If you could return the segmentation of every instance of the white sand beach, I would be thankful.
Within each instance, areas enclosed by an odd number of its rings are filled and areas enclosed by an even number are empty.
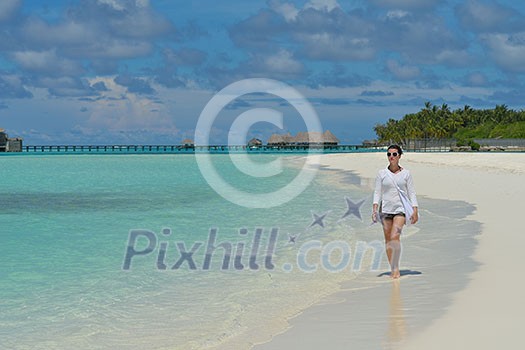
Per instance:
[[[472,259],[477,265],[462,279],[455,276],[464,265],[437,261],[430,269],[412,259],[409,270],[419,270],[420,276],[404,275],[396,282],[387,277],[363,276],[370,281],[372,277],[380,282],[376,288],[361,290],[357,287],[361,277],[354,281],[352,287],[341,291],[290,320],[290,327],[283,333],[277,335],[269,342],[255,346],[254,349],[316,349],[322,346],[328,349],[377,349],[376,342],[382,349],[476,349],[519,348],[522,341],[520,330],[525,321],[525,304],[522,299],[525,291],[522,262],[525,243],[525,231],[521,223],[525,196],[525,154],[485,153],[405,153],[399,163],[413,173],[418,198],[468,202],[475,208],[466,219],[481,223],[481,231],[473,240]],[[324,155],[321,163],[333,169],[350,170],[371,183],[379,169],[387,165],[386,156],[382,153]],[[459,259],[468,252],[459,249],[451,252]],[[404,249],[409,252],[411,248],[410,237],[404,240]],[[363,208],[363,216],[368,217],[372,208]],[[424,238],[425,230],[421,228],[416,234]],[[424,207],[419,203],[424,221]],[[450,295],[443,296],[443,290],[449,291]],[[431,309],[440,311],[426,312]]]

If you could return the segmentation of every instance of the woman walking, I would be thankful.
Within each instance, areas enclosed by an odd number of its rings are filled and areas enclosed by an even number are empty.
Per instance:
[[[407,219],[414,225],[418,220],[418,205],[412,177],[409,171],[399,165],[399,161],[403,152],[400,146],[396,145],[392,145],[388,147],[387,155],[389,163],[388,168],[379,170],[376,179],[373,203],[372,221],[381,221],[383,227],[387,257],[391,267],[391,277],[395,279],[400,278],[399,263],[401,251],[400,236]],[[407,196],[413,209],[413,213],[409,213],[403,205],[400,191],[403,191]]]

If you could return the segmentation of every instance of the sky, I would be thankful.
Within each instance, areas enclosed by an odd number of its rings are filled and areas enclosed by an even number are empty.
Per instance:
[[[23,137],[25,145],[74,144],[179,144],[184,138],[194,139],[197,123],[208,102],[228,85],[246,79],[260,78],[277,80],[299,92],[314,108],[323,129],[332,131],[343,144],[357,144],[375,137],[373,126],[420,110],[426,101],[439,105],[445,103],[453,109],[468,105],[474,108],[492,108],[500,103],[521,111],[525,100],[525,6],[522,1],[499,0],[346,0],[221,0],[1,0],[0,5],[0,126],[12,137]],[[295,133],[306,130],[304,118],[289,100],[258,88],[258,81],[252,81],[248,93],[235,98],[219,112],[210,129],[210,143],[226,144],[232,123],[243,113],[258,108],[277,109],[283,116],[283,125],[260,121],[250,126],[246,138],[256,137],[266,142],[271,133]]]

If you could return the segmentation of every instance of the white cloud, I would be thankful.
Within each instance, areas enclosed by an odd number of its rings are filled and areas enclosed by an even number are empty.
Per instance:
[[[174,28],[170,21],[156,13],[155,13],[148,7],[137,7],[135,6],[123,11],[124,15],[111,19],[108,24],[111,31],[106,34],[115,35],[124,38],[146,39],[169,34],[170,32],[174,32]]]
[[[206,60],[207,56],[206,52],[198,49],[188,47],[184,47],[176,50],[169,48],[164,49],[162,53],[166,65],[173,66],[174,69],[178,66],[199,66]]]
[[[125,9],[126,7],[126,3],[129,3],[129,1],[123,0],[97,0],[97,3],[105,5],[107,5],[118,11],[121,11]]]
[[[165,105],[161,104],[157,101],[146,96],[127,92],[125,87],[115,83],[114,78],[104,77],[98,77],[90,80],[90,85],[102,82],[106,85],[107,91],[102,92],[100,97],[89,105],[89,117],[84,126],[90,128],[101,128],[109,130],[140,130],[145,129],[153,131],[157,131],[175,130],[175,123],[170,117],[171,113]]]
[[[135,2],[137,7],[143,7],[141,8],[149,7],[150,5],[150,4],[149,0],[136,0]]]
[[[523,64],[525,55],[525,32],[521,32],[512,35],[508,34],[484,34],[481,38],[486,45],[493,60],[505,70],[515,72],[525,72],[525,65]]]
[[[456,8],[456,13],[462,24],[469,29],[482,32],[493,31],[499,31],[509,29],[515,20],[522,22],[523,18],[516,18],[517,15],[519,17],[517,11],[501,5],[497,3],[491,3],[475,0],[469,0]]]
[[[271,71],[275,72],[288,73],[300,73],[304,68],[303,64],[292,57],[292,53],[286,50],[282,49],[279,52],[264,59],[264,68]]]
[[[414,63],[458,65],[464,57],[469,44],[465,37],[459,33],[453,31],[445,21],[441,17],[428,14],[421,14],[399,17],[393,16],[382,21],[376,21],[376,30],[374,33],[374,44],[378,50],[395,52],[400,54],[403,59],[407,62]],[[456,59],[453,55],[461,53],[461,59]]]
[[[295,56],[313,60],[332,62],[359,61],[373,61],[381,52],[396,52],[407,62],[433,64],[437,63],[457,66],[468,60],[467,50],[469,43],[461,34],[454,31],[442,17],[426,12],[415,15],[410,11],[411,6],[416,6],[415,2],[391,1],[390,5],[401,4],[407,9],[395,8],[389,9],[386,14],[376,13],[357,10],[347,11],[339,7],[335,1],[318,1],[309,3],[297,13],[294,7],[293,21],[289,20],[285,23],[274,12],[262,11],[241,22],[230,30],[231,39],[241,48],[275,51],[280,43],[286,43],[289,51],[293,52]],[[270,2],[271,6],[275,7],[282,4],[278,2]]]
[[[388,60],[386,63],[387,69],[390,73],[394,75],[397,79],[404,80],[409,80],[417,78],[421,73],[418,67],[412,66],[406,66],[408,65],[403,66],[398,62],[394,60]]]
[[[409,12],[402,10],[391,10],[387,12],[387,18],[392,19],[399,19],[405,17],[410,14]]]
[[[328,33],[303,34],[298,36],[304,45],[304,54],[309,57],[314,59],[334,61],[351,60],[368,60],[373,58],[376,52],[375,48],[369,38],[348,35],[340,33]]]
[[[21,0],[2,0],[0,3],[0,23],[4,21],[8,20],[14,15],[21,4]]]
[[[29,98],[33,96],[31,92],[27,89],[24,83],[20,77],[15,75],[0,74],[0,98]]]
[[[277,79],[281,80],[286,79],[294,79],[301,78],[305,68],[302,62],[295,59],[292,53],[284,49],[282,49],[273,54],[261,53],[251,54],[248,60],[240,64],[237,68],[224,70],[220,69],[210,70],[208,74],[212,81],[215,80],[217,86],[223,86],[237,80],[252,77],[260,77]]]
[[[306,9],[311,8],[318,10],[325,11],[329,12],[336,8],[340,8],[340,6],[337,1],[338,0],[309,0],[309,2],[305,4],[304,8]]]
[[[436,55],[436,60],[435,58],[436,63],[440,63],[449,65],[462,66],[468,66],[471,61],[472,63],[472,58],[469,53],[465,50],[457,50],[445,49]]]
[[[152,44],[151,39],[160,38],[175,31],[170,21],[152,10],[147,1],[133,3],[129,1],[99,0],[97,7],[92,3],[86,2],[75,8],[70,9],[70,14],[59,21],[48,22],[35,16],[27,18],[22,25],[20,31],[27,44],[34,47],[47,48],[60,47],[61,51],[72,56],[77,52],[84,57],[103,57],[106,53],[109,57],[128,58],[145,55],[151,52]],[[111,14],[99,4],[104,4],[120,11],[120,15]]]
[[[153,49],[152,44],[147,42],[124,41],[118,40],[103,40],[99,43],[94,42],[80,49],[80,48],[76,50],[72,48],[70,50],[70,55],[81,57],[105,59],[130,59],[145,56],[151,53]]]
[[[442,0],[368,0],[377,6],[384,8],[391,9],[417,10],[431,8],[444,1]]]
[[[103,33],[98,30],[93,26],[76,21],[68,21],[52,25],[47,23],[40,18],[32,17],[26,21],[21,29],[22,36],[31,41],[34,45],[52,47],[67,45],[80,45],[82,43],[87,43],[100,40]]]
[[[487,77],[483,73],[479,72],[473,72],[469,74],[465,77],[465,79],[466,83],[470,86],[483,86],[487,85],[488,81]]]
[[[41,73],[52,76],[67,75],[65,76],[79,75],[83,73],[83,69],[80,63],[57,56],[55,50],[48,50],[44,51],[19,51],[12,54],[13,59],[22,69],[35,73]]]
[[[269,6],[276,12],[283,16],[287,22],[290,22],[295,20],[299,12],[299,11],[293,4],[287,3],[281,3],[277,0],[273,0],[269,2]]]

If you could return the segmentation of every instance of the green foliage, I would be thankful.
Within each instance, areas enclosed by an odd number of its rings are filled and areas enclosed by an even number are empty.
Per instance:
[[[465,146],[469,143],[469,141],[465,139],[457,139],[456,146],[460,147]]]
[[[487,123],[473,127],[469,128],[466,127],[462,128],[455,133],[454,133],[453,137],[457,139],[463,139],[486,138],[491,138],[491,133],[496,125],[491,122],[487,122]]]
[[[460,147],[464,146],[468,146],[472,149],[471,150],[479,151],[480,147],[482,147],[478,143],[471,139],[459,138],[461,139],[457,139],[456,146]]]
[[[469,145],[470,146],[472,150],[479,151],[480,147],[480,144],[479,144],[472,140],[470,140]]]
[[[506,124],[502,124],[496,125],[493,129],[490,134],[490,138],[495,138],[499,137],[506,138],[525,138],[525,122],[523,121],[521,122],[517,122],[505,125]]]
[[[447,104],[436,106],[426,101],[425,107],[415,114],[407,114],[400,120],[390,119],[384,124],[377,124],[374,128],[380,142],[394,142],[407,145],[408,140],[419,138],[441,139],[446,138],[455,138],[461,143],[479,149],[479,145],[473,145],[471,140],[477,138],[525,138],[525,110],[515,111],[510,109],[505,105],[497,105],[494,109],[476,110],[467,105],[454,111],[450,110]]]

